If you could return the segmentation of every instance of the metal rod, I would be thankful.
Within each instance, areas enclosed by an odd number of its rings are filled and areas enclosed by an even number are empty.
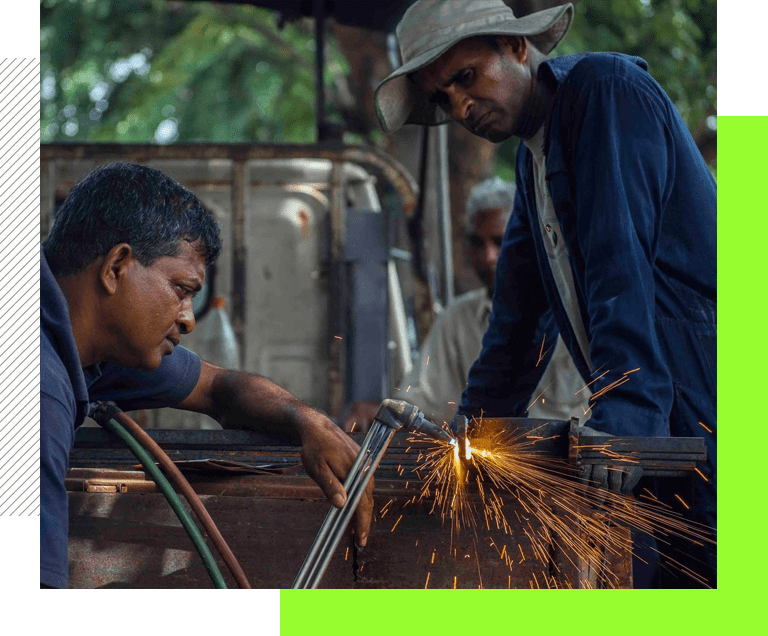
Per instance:
[[[292,589],[313,589],[317,587],[362,495],[380,462],[395,432],[403,427],[412,432],[420,433],[451,444],[456,444],[455,440],[450,434],[426,419],[416,407],[403,401],[384,399],[377,411],[372,425],[344,482],[344,488],[347,494],[347,500],[341,509],[333,507],[328,513],[308,554],[293,584]]]

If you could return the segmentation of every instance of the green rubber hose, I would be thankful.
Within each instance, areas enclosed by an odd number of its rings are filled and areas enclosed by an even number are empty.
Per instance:
[[[147,470],[162,492],[177,515],[182,525],[189,535],[202,559],[203,563],[211,578],[215,588],[226,589],[227,585],[202,535],[175,490],[149,454],[122,425],[113,418],[105,417],[97,418],[92,414],[103,427],[119,436],[126,444]]]

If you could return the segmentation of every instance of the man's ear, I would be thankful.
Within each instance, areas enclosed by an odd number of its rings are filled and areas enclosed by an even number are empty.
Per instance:
[[[502,46],[516,58],[519,63],[523,63],[527,62],[528,56],[528,42],[526,38],[522,36],[506,35],[499,36],[499,41]]]
[[[121,243],[114,246],[105,256],[98,273],[100,282],[106,292],[111,295],[117,291],[118,284],[124,275],[128,266],[133,259],[132,247],[126,243]]]

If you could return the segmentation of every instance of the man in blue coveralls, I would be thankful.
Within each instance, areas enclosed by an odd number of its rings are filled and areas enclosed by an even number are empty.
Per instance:
[[[124,410],[170,406],[204,413],[218,420],[224,428],[248,428],[268,432],[302,445],[301,459],[305,469],[335,506],[341,507],[346,498],[342,483],[359,450],[356,444],[326,417],[265,378],[211,365],[180,345],[180,338],[196,326],[191,301],[203,285],[206,265],[214,262],[220,251],[219,229],[213,218],[192,193],[161,172],[148,167],[120,163],[95,169],[73,188],[58,213],[53,226],[41,249],[41,530],[40,587],[64,588],[68,582],[68,500],[64,481],[76,428],[83,423],[89,402],[111,400]],[[355,513],[355,540],[360,547],[367,542],[373,506],[371,483]]]
[[[480,356],[473,365],[458,413],[469,416],[522,416],[545,365],[536,365],[542,338],[552,343],[558,334],[563,338],[583,379],[594,395],[588,425],[593,431],[622,436],[702,436],[709,456],[700,473],[680,484],[648,484],[664,499],[677,492],[690,507],[687,517],[716,529],[716,185],[685,125],[667,95],[648,73],[642,59],[611,53],[547,58],[570,26],[574,8],[567,4],[519,18],[500,0],[419,0],[407,10],[396,31],[404,63],[378,86],[375,97],[378,116],[385,132],[406,124],[437,125],[453,119],[473,133],[496,143],[515,135],[521,139],[516,165],[517,196],[498,259],[491,319]],[[635,584],[671,587],[716,586],[715,552],[711,547],[672,545],[666,553],[681,564],[650,573],[637,569]],[[626,492],[636,485],[639,471],[594,471],[605,486]],[[631,371],[628,380],[598,398],[600,390]],[[695,581],[679,573],[688,566],[700,577]]]

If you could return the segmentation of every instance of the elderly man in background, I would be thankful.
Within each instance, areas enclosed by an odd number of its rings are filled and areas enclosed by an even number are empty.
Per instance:
[[[515,185],[498,178],[491,178],[472,188],[466,203],[466,236],[468,260],[483,285],[458,297],[440,314],[421,347],[418,361],[411,371],[401,380],[392,397],[414,404],[436,423],[450,422],[459,403],[471,367],[482,349],[482,338],[488,326],[495,281],[496,264],[504,233],[515,199]],[[579,391],[583,383],[562,340],[558,338],[551,343],[544,343],[546,352],[553,346],[552,358],[539,384],[529,399],[528,417],[567,420],[574,416],[584,417],[585,403]],[[365,430],[372,420],[378,403],[361,402],[354,405],[345,421],[344,429]]]

